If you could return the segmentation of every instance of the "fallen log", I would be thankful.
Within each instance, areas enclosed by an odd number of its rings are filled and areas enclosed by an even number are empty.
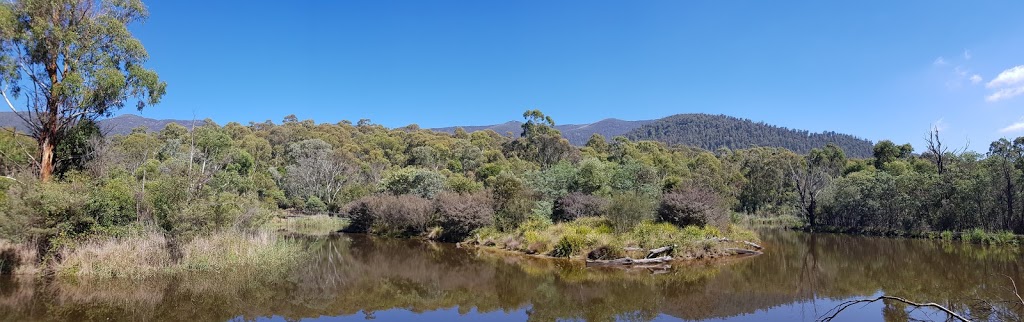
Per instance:
[[[659,248],[651,249],[646,257],[647,258],[655,258],[657,254],[658,255],[664,253],[672,251],[676,246],[677,245],[671,245],[662,247]]]
[[[710,240],[721,242],[734,242],[746,245],[754,248],[758,250],[763,249],[763,247],[762,246],[752,242],[748,241],[737,241],[726,238],[711,238]]]
[[[611,260],[587,260],[586,263],[588,265],[599,266],[622,265],[640,265],[661,264],[670,262],[674,259],[670,256],[663,256],[663,257],[639,259],[626,258],[622,258]]]
[[[742,241],[741,243],[752,247],[758,250],[764,249],[763,248],[763,247],[755,243],[747,241]]]

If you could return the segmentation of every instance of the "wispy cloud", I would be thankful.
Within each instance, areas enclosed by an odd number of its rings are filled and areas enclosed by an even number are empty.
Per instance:
[[[1019,95],[1024,94],[1024,86],[1014,87],[1001,89],[993,93],[986,97],[986,100],[990,102],[995,102],[1012,98]]]
[[[1019,132],[1023,130],[1024,130],[1024,119],[1022,119],[1010,125],[999,130],[1000,133],[1008,133]]]
[[[947,65],[948,63],[944,58],[940,56],[934,60],[933,64],[937,66]]]
[[[971,60],[973,56],[971,51],[969,50],[965,50],[963,54],[964,59],[967,60]]]
[[[983,80],[983,79],[980,75],[976,74],[975,74],[968,79],[970,80],[972,84],[977,84],[982,82]]]
[[[942,132],[948,129],[948,125],[944,120],[944,118],[941,118],[937,120],[932,124],[932,128],[938,131]]]
[[[1019,65],[1003,71],[999,74],[992,80],[986,86],[990,88],[994,88],[1011,85],[1024,81],[1024,65]]]

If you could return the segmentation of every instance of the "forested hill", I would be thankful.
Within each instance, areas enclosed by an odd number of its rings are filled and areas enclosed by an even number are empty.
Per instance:
[[[811,149],[822,147],[829,143],[835,143],[843,149],[848,157],[863,158],[871,158],[873,145],[871,141],[850,135],[833,132],[814,133],[804,130],[796,130],[724,115],[694,114],[679,114],[652,121],[629,131],[625,136],[633,140],[651,140],[698,147],[713,151],[722,147],[733,149],[740,149],[758,146],[775,147],[782,147],[801,154],[808,153]]]
[[[713,151],[721,147],[736,149],[758,146],[783,147],[802,154],[831,142],[841,146],[849,157],[867,158],[872,156],[872,142],[850,135],[832,132],[814,133],[802,130],[795,130],[740,118],[722,115],[696,114],[679,114],[655,120],[628,121],[611,118],[588,124],[564,124],[555,127],[574,145],[582,147],[593,134],[600,134],[608,139],[622,135],[634,140],[651,140],[698,147]],[[130,114],[99,120],[100,130],[109,135],[130,133],[133,128],[144,127],[152,131],[158,131],[171,122],[189,127],[192,121],[180,120],[157,120]],[[464,130],[470,132],[486,130],[493,130],[499,134],[517,136],[521,133],[522,122],[511,121],[501,124],[478,126],[462,126]],[[10,112],[0,112],[0,127],[15,127],[22,131],[27,130],[20,118]],[[453,133],[457,127],[431,129],[440,132]]]
[[[577,146],[581,146],[585,144],[593,134],[599,134],[608,139],[625,134],[631,130],[654,121],[652,120],[628,121],[610,118],[596,122],[587,124],[564,124],[555,126],[570,143]],[[461,126],[465,131],[470,132],[488,130],[492,130],[503,135],[510,133],[514,136],[518,136],[522,131],[522,122],[516,121],[511,121],[505,123],[492,125],[476,126]],[[433,128],[432,130],[441,132],[453,133],[458,127]]]
[[[144,127],[150,131],[158,131],[162,129],[169,123],[176,123],[187,127],[191,127],[192,121],[188,120],[161,120],[153,119],[131,114],[125,114],[119,116],[100,120],[97,122],[102,132],[107,135],[124,134],[130,134],[133,128]],[[13,127],[22,132],[27,132],[28,128],[19,116],[12,112],[0,112],[0,128],[6,128]],[[196,123],[201,125],[201,121]]]

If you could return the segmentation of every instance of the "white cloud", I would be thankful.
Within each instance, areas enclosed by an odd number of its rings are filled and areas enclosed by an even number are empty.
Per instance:
[[[985,86],[992,88],[1000,87],[1004,86],[1011,85],[1024,81],[1024,65],[1019,65],[1003,71]]]
[[[1024,130],[1024,119],[1022,119],[1010,125],[999,130],[1000,133],[1007,133],[1018,132]]]
[[[976,74],[974,74],[968,79],[970,80],[972,84],[977,84],[983,81],[983,79],[980,75]]]
[[[948,64],[948,63],[944,58],[940,56],[941,57],[936,58],[933,64],[937,66],[940,66]]]
[[[963,56],[965,59],[966,60],[971,60],[971,59],[973,56],[970,50],[965,50],[963,54]]]
[[[1020,87],[1005,88],[1001,89],[990,95],[986,97],[986,100],[990,102],[994,102],[1011,98],[1019,95],[1024,94],[1024,86],[1018,86]]]
[[[944,118],[940,118],[932,124],[932,128],[941,132],[946,131],[944,130],[948,129],[948,125],[945,121],[944,123]]]

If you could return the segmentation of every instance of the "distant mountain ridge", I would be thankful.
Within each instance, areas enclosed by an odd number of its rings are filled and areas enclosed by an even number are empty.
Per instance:
[[[167,125],[171,123],[177,123],[187,127],[192,124],[192,120],[181,120],[165,119],[161,120],[153,119],[131,114],[124,114],[112,118],[102,119],[97,122],[100,128],[101,132],[107,135],[128,134],[135,128],[140,127],[144,127],[151,131],[160,131]],[[0,127],[15,127],[18,131],[27,132],[28,128],[24,123],[22,119],[13,112],[0,112]],[[201,120],[196,122],[201,125]]]
[[[653,122],[653,120],[631,121],[620,120],[620,119],[609,118],[594,123],[584,124],[568,124],[555,126],[569,142],[575,145],[580,146],[585,144],[593,134],[600,134],[608,139],[625,134],[631,130],[646,124]],[[522,131],[522,122],[516,121],[511,121],[505,123],[493,125],[479,126],[461,126],[466,132],[473,132],[487,130],[492,130],[500,134],[505,135],[510,132],[517,137]],[[453,133],[459,126],[454,127],[434,128],[430,130],[448,133]]]
[[[868,158],[872,156],[873,142],[852,135],[826,131],[819,133],[791,129],[731,116],[704,114],[678,114],[655,120],[629,121],[611,118],[588,124],[568,124],[555,126],[572,145],[583,146],[593,134],[602,134],[607,140],[621,135],[634,140],[653,140],[669,144],[693,146],[713,151],[721,148],[740,149],[760,146],[786,148],[798,153],[808,153],[811,149],[834,143],[841,147],[849,157]],[[141,126],[151,131],[158,131],[173,122],[187,127],[192,124],[192,120],[177,120],[171,119],[157,120],[130,114],[125,114],[113,118],[103,119],[98,122],[102,132],[108,135],[127,134],[133,129]],[[523,122],[511,121],[506,123],[478,126],[460,126],[468,132],[491,130],[503,135],[519,136]],[[12,112],[0,112],[0,127],[15,127],[21,131],[28,131],[21,119]],[[453,133],[459,126],[429,129],[438,132]]]
[[[572,124],[555,126],[571,143],[578,146],[584,145],[593,134],[598,133],[609,139],[621,135],[634,140],[650,140],[663,142],[668,144],[694,146],[712,151],[722,148],[739,149],[755,147],[781,147],[803,154],[831,143],[840,146],[849,157],[860,158],[872,157],[873,142],[852,135],[826,131],[819,133],[792,129],[725,115],[697,114],[678,114],[655,120],[627,121],[616,119],[607,119],[588,124]],[[512,121],[500,124],[479,126],[462,126],[468,132],[491,130],[503,135],[511,132],[514,136],[520,134],[522,122]],[[453,133],[458,126],[431,129],[439,132]]]

